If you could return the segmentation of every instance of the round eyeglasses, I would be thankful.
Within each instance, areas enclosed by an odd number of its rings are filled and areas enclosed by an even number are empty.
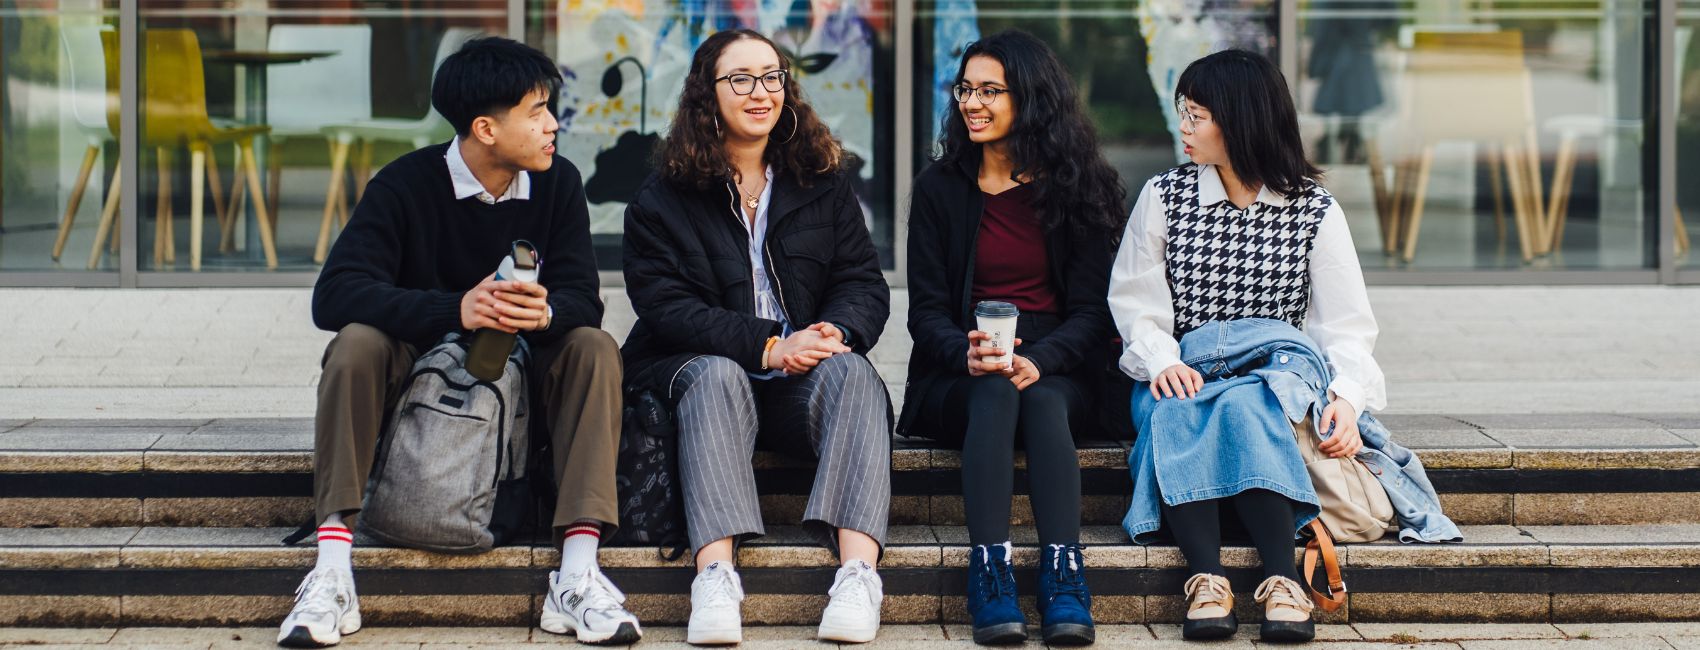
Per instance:
[[[727,81],[736,95],[749,95],[753,93],[758,79],[765,90],[770,93],[776,93],[784,90],[787,76],[787,72],[783,70],[774,70],[759,76],[741,73],[727,75],[717,78],[714,82]]]

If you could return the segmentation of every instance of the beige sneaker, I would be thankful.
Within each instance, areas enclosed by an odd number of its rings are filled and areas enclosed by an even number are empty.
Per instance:
[[[1253,594],[1256,601],[1265,605],[1265,619],[1260,628],[1260,640],[1273,642],[1308,642],[1314,638],[1315,632],[1311,616],[1315,606],[1304,587],[1294,580],[1279,576],[1272,576],[1261,583]]]
[[[1191,640],[1225,639],[1233,636],[1237,630],[1238,622],[1233,610],[1234,600],[1229,582],[1225,577],[1206,573],[1193,574],[1186,582],[1182,590],[1190,603],[1183,627],[1183,638]]]

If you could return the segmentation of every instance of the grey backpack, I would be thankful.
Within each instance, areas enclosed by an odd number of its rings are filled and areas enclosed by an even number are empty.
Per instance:
[[[475,379],[463,368],[469,340],[453,332],[417,360],[379,440],[375,464],[367,484],[359,525],[365,533],[390,544],[447,553],[481,553],[507,541],[527,523],[534,506],[527,476],[529,407],[525,381],[529,352],[523,338],[518,338],[502,376],[493,382]]]

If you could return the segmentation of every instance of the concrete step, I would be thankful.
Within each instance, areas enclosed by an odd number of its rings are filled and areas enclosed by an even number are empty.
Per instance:
[[[0,526],[294,526],[310,518],[312,420],[292,419],[150,420],[43,420],[0,423]],[[1459,416],[1409,415],[1387,417],[1399,440],[1419,452],[1450,516],[1461,525],[1547,525],[1700,523],[1700,428],[1700,415],[1641,418],[1613,415]],[[962,525],[960,453],[923,439],[896,438],[892,455],[894,525]],[[1083,520],[1089,524],[1116,524],[1125,512],[1132,482],[1127,470],[1128,442],[1086,441],[1081,443]],[[797,522],[813,479],[813,463],[759,451],[754,460],[766,520],[777,525]],[[1030,524],[1024,457],[1017,452],[1013,524]]]
[[[1342,547],[1340,555],[1349,592],[1348,607],[1323,617],[1326,622],[1541,622],[1681,620],[1700,619],[1700,525],[1641,525],[1633,526],[1465,526],[1466,544],[1404,545],[1391,541]],[[112,528],[0,529],[0,626],[272,625],[288,611],[295,586],[313,562],[314,548],[280,546],[285,528],[116,527]],[[355,560],[364,616],[373,625],[527,625],[538,617],[548,570],[559,563],[555,549],[544,545],[512,545],[478,556],[453,556],[371,545],[363,539],[356,544]],[[1174,623],[1182,616],[1183,557],[1174,546],[1133,546],[1116,527],[1087,527],[1083,532],[1096,620],[1105,623]],[[880,568],[885,584],[884,620],[889,623],[964,623],[964,574],[969,552],[965,528],[944,526],[898,526]],[[831,556],[797,527],[777,527],[740,550],[747,624],[804,626],[817,618],[833,574]],[[692,569],[688,558],[665,562],[651,549],[603,549],[600,559],[605,571],[628,595],[627,605],[651,624],[679,624],[687,613]],[[1260,578],[1253,549],[1229,546],[1221,556],[1237,589],[1249,591]],[[1037,549],[1031,528],[1015,531],[1017,576],[1023,595],[1034,593]],[[1250,594],[1239,594],[1241,620],[1259,620]]]

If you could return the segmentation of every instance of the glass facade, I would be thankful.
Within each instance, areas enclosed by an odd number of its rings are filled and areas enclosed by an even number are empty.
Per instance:
[[[1662,44],[1659,2],[1591,0],[147,0],[0,1],[0,285],[308,285],[373,170],[416,146],[447,140],[452,131],[429,107],[430,80],[438,61],[460,41],[478,33],[514,35],[555,57],[564,75],[559,149],[585,176],[599,265],[617,272],[624,206],[649,170],[651,150],[667,128],[693,48],[715,30],[744,26],[770,35],[794,60],[805,94],[854,156],[858,195],[884,263],[901,282],[905,177],[928,164],[962,47],[980,36],[1014,26],[1050,42],[1068,68],[1100,131],[1102,147],[1130,190],[1179,161],[1171,87],[1188,61],[1226,46],[1257,50],[1281,63],[1292,83],[1306,145],[1347,214],[1370,281],[1570,282],[1700,280],[1700,256],[1690,252],[1686,231],[1700,226],[1700,191],[1677,182],[1675,206],[1659,205],[1660,155],[1674,148],[1678,171],[1700,165],[1700,56],[1689,44],[1700,21],[1700,0],[1677,0],[1670,44]],[[1676,77],[1676,111],[1656,110],[1662,73]],[[1664,214],[1686,217],[1671,246],[1659,247]]]

